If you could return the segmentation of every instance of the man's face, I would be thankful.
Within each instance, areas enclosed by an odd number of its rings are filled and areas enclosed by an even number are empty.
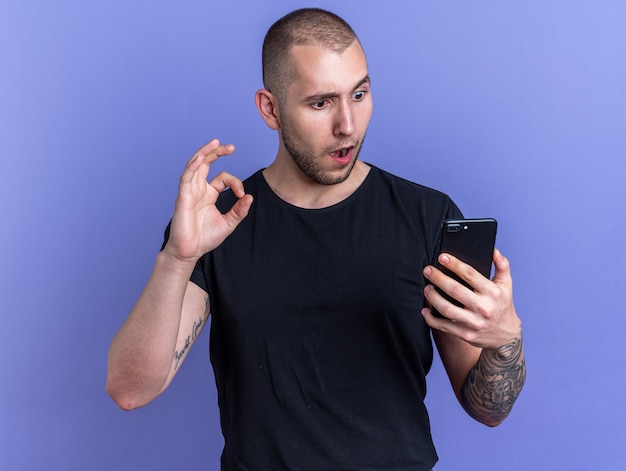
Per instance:
[[[325,185],[337,184],[346,180],[355,164],[366,133],[372,111],[372,101],[366,59],[359,42],[355,40],[353,44],[342,53],[337,53],[315,45],[294,46],[292,50],[291,77],[284,101],[280,104],[281,134],[282,151],[286,151],[304,174],[314,182]]]

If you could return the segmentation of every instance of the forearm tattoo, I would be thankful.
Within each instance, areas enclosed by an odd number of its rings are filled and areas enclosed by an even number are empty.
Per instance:
[[[202,316],[197,320],[193,324],[191,333],[187,336],[183,345],[181,349],[175,351],[174,360],[174,370],[178,369],[179,364],[185,355],[187,351],[195,340],[201,331],[203,326],[207,322],[210,312],[210,300],[208,296],[205,299],[205,310]]]
[[[462,403],[467,412],[477,420],[490,425],[497,425],[508,416],[524,384],[526,376],[526,368],[521,337],[497,349],[484,349],[477,363],[468,376],[462,389]]]

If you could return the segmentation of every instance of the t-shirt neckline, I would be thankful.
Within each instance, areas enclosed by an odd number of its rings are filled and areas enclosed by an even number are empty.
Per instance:
[[[370,168],[365,178],[355,191],[341,201],[322,208],[305,208],[289,203],[276,194],[269,185],[263,174],[264,168],[257,171],[257,179],[259,183],[259,187],[269,194],[276,203],[282,206],[290,208],[297,211],[309,213],[320,213],[329,211],[340,208],[350,203],[357,198],[361,193],[365,191],[373,177],[373,173],[377,172],[380,170],[373,165],[366,163]]]

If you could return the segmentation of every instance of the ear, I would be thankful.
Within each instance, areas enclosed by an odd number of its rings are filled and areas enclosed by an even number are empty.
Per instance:
[[[261,89],[256,92],[255,97],[255,101],[258,111],[265,122],[271,129],[276,130],[280,129],[280,118],[277,104],[275,96],[272,93],[265,89]]]

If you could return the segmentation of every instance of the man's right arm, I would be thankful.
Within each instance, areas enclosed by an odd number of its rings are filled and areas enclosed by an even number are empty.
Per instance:
[[[167,388],[208,319],[210,302],[207,293],[189,280],[198,259],[221,244],[247,215],[253,198],[245,193],[242,181],[223,172],[207,184],[210,164],[221,156],[231,154],[235,146],[221,146],[217,140],[213,140],[198,151],[189,161],[181,178],[168,241],[163,250],[158,254],[152,275],[133,309],[113,340],[109,352],[107,390],[116,403],[123,409],[132,409],[146,405]],[[215,205],[219,195],[226,188],[230,188],[239,199],[228,212],[222,214]]]
[[[168,259],[168,253],[160,252],[157,257],[153,272],[139,299],[126,320],[113,339],[109,352],[107,391],[116,403],[124,410],[134,409],[146,405],[164,391],[170,383],[208,318],[209,314],[209,303],[207,293],[189,280],[193,267],[182,266],[175,260]]]

